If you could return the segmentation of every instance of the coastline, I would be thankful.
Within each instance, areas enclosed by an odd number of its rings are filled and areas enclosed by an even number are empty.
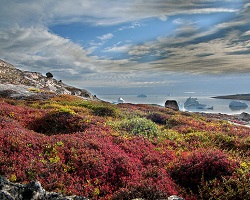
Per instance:
[[[218,96],[212,97],[210,98],[225,99],[240,100],[243,100],[250,101],[250,94],[237,94],[233,95],[228,95]]]
[[[219,113],[197,113],[199,112],[195,113],[205,117],[209,119],[218,120],[223,120],[227,121],[232,124],[235,125],[243,126],[246,127],[250,127],[250,121],[246,120],[244,120],[243,116],[244,112],[243,112],[240,114],[236,114],[232,115]]]

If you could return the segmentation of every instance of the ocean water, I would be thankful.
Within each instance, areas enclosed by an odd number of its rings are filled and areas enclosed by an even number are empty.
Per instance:
[[[183,104],[184,106],[184,103],[188,97],[192,97],[197,98],[200,104],[206,104],[210,106],[213,106],[213,110],[207,109],[197,109],[187,110],[185,111],[195,112],[214,113],[231,114],[229,115],[239,114],[243,112],[245,112],[250,113],[250,101],[241,101],[246,103],[249,107],[245,109],[235,110],[233,110],[229,108],[229,103],[233,100],[224,99],[220,99],[210,98],[213,96],[209,95],[198,95],[193,94],[173,95],[147,95],[147,97],[137,97],[137,95],[124,95],[115,94],[117,95],[111,94],[113,95],[97,95],[98,98],[103,100],[106,101],[113,103],[117,102],[118,98],[120,98],[124,99],[125,103],[144,104],[156,104],[162,106],[164,106],[166,100],[175,100],[179,103],[180,110],[185,110]]]

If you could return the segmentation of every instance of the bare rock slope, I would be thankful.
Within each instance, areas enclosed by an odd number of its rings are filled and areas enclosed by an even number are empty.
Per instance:
[[[57,80],[52,77],[44,76],[40,73],[37,72],[23,71],[16,68],[12,65],[0,59],[0,95],[2,96],[14,98],[19,99],[32,98],[36,99],[47,98],[50,96],[61,94],[68,94],[78,96],[83,98],[92,100],[97,99],[96,97],[86,90],[70,86],[62,82]]]

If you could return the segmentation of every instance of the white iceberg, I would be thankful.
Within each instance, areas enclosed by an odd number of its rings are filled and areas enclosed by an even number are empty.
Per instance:
[[[210,106],[205,104],[201,104],[199,103],[197,98],[194,98],[191,97],[187,98],[187,99],[184,104],[184,108],[187,109],[213,109],[213,106]]]
[[[119,97],[117,103],[125,103],[125,100],[123,98]]]
[[[230,102],[229,107],[232,109],[244,109],[248,107],[248,106],[245,102],[234,100]]]

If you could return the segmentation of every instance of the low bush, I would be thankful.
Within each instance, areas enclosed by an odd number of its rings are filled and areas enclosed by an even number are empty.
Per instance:
[[[250,199],[249,195],[250,145],[249,128],[242,126],[237,126],[221,120],[219,114],[217,120],[200,115],[171,111],[157,106],[128,104],[113,105],[108,103],[96,101],[87,101],[73,96],[61,95],[50,99],[34,101],[1,99],[0,104],[0,175],[5,176],[13,182],[26,183],[34,179],[39,180],[46,190],[83,196],[94,200],[101,199],[132,199],[137,198],[150,199],[165,199],[169,196],[175,194],[189,200],[199,199],[203,200],[210,199]]]
[[[158,130],[157,125],[153,122],[152,121],[145,118],[134,118],[130,119],[125,119],[115,124],[114,123],[114,127],[121,131],[124,131],[134,135],[150,137],[154,137],[157,136]]]
[[[92,109],[94,114],[98,116],[104,117],[108,116],[106,117],[116,117],[117,115],[117,109],[114,107],[110,105],[102,105],[98,106],[95,106],[90,109]]]
[[[177,116],[173,116],[169,118],[168,118],[166,122],[166,127],[168,128],[172,128],[178,126],[182,124],[181,118]]]
[[[230,176],[233,172],[237,165],[235,161],[229,160],[228,156],[219,150],[203,149],[201,150],[197,150],[193,152],[186,156],[182,156],[174,165],[170,170],[171,177],[181,186],[187,189],[191,189],[194,193],[198,194],[198,189],[201,185],[203,181],[208,181],[212,180],[216,178],[220,179],[224,176]]]
[[[84,117],[72,114],[69,112],[53,111],[43,116],[43,117],[36,120],[31,123],[30,124],[28,128],[35,131],[39,133],[42,133],[47,135],[62,134],[66,134],[80,131],[84,131],[88,126],[87,119],[84,118]]]
[[[235,175],[231,177],[222,178],[222,180],[215,179],[211,181],[205,183],[200,187],[199,194],[199,199],[205,200],[208,199],[230,200],[241,199],[243,200],[250,199],[250,194],[249,190],[250,186],[250,174],[248,175]]]
[[[159,112],[155,112],[150,114],[146,117],[156,123],[161,125],[165,125],[169,117],[167,114]]]

